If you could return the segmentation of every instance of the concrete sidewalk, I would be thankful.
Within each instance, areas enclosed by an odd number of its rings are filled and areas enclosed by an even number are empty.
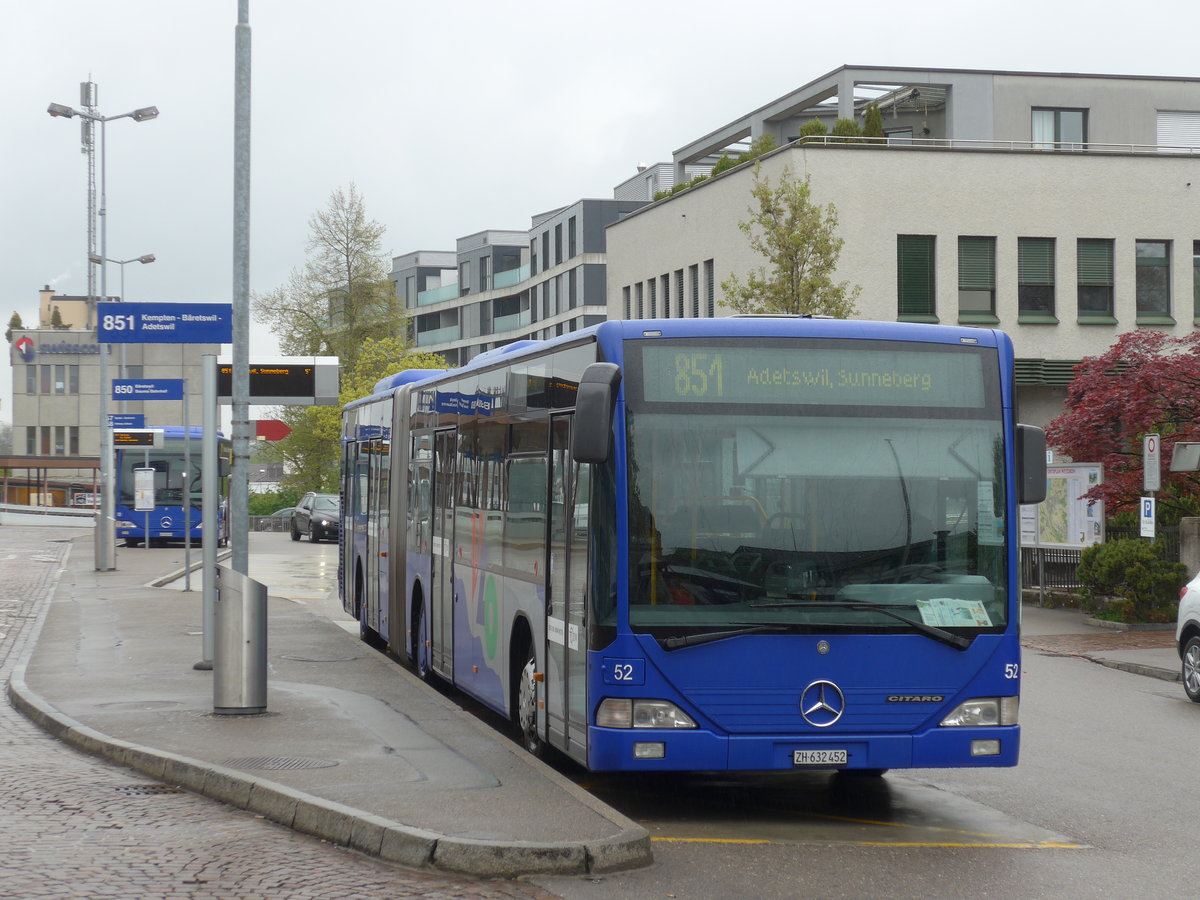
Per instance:
[[[39,608],[39,632],[26,658],[18,661],[8,688],[11,702],[42,727],[68,743],[159,779],[249,810],[293,828],[399,863],[483,876],[543,873],[578,874],[634,867],[651,862],[647,831],[603,804],[334,623],[284,599],[268,599],[268,710],[261,716],[214,716],[212,673],[192,668],[201,657],[201,594],[164,590],[151,585],[179,555],[171,550],[121,552],[116,572],[94,571],[91,534],[65,544],[61,530],[36,529],[46,535],[46,553],[60,555],[61,576],[51,598]],[[0,561],[0,585],[7,581],[4,567],[31,564],[26,558]]]
[[[1181,661],[1176,648],[1174,625],[1123,628],[1116,624],[1095,620],[1077,609],[1048,609],[1025,603],[1022,612],[1022,646],[1027,651],[1086,658],[1101,665],[1167,681],[1179,682],[1181,678]]]

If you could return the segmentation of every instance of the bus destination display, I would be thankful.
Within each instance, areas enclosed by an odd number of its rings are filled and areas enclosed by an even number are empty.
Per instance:
[[[982,363],[985,355],[975,352],[932,351],[927,349],[855,348],[740,347],[671,344],[646,342],[642,348],[643,399],[652,403],[691,403],[918,406],[979,409],[985,402]]]

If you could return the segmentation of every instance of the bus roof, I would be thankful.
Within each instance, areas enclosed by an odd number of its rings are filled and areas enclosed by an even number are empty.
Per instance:
[[[989,347],[1011,344],[1006,334],[997,330],[967,326],[785,315],[745,315],[729,317],[611,320],[546,340],[520,340],[483,352],[461,367],[453,369],[405,370],[380,380],[369,397],[364,397],[347,404],[346,409],[390,393],[405,384],[420,384],[484,370],[501,363],[509,363],[593,338],[612,349],[625,340],[644,339],[808,337],[871,340],[892,340],[949,344],[968,344]]]

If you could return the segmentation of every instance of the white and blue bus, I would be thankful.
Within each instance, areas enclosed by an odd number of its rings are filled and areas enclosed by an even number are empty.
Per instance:
[[[186,525],[190,524],[192,542],[201,543],[202,507],[202,428],[193,426],[187,429],[188,446],[185,453],[185,430],[183,426],[165,426],[160,447],[118,447],[115,451],[115,534],[130,547],[145,543],[148,535],[151,543],[183,542],[187,531]],[[227,437],[218,433],[219,495],[217,533],[219,546],[228,543],[228,515],[229,475],[232,457],[232,441]],[[154,508],[148,511],[136,509],[137,469],[153,469]],[[191,505],[190,514],[185,516],[185,502]],[[185,466],[185,456],[191,468]]]
[[[553,747],[592,770],[787,770],[812,767],[871,773],[903,767],[1012,766],[1018,761],[1019,639],[1018,504],[1039,502],[1045,490],[1045,440],[1042,430],[1013,422],[1013,346],[1002,332],[964,327],[780,317],[612,321],[552,340],[511,344],[450,371],[407,371],[379,382],[373,395],[346,405],[343,418],[343,543],[339,578],[344,606],[364,632],[424,676],[436,675],[513,720],[531,752]]]

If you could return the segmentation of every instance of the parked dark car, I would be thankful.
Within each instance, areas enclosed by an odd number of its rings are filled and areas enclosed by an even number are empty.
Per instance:
[[[291,537],[293,541],[299,541],[302,535],[307,535],[312,542],[323,540],[337,540],[339,536],[341,509],[339,495],[308,492],[299,502],[291,513]]]

